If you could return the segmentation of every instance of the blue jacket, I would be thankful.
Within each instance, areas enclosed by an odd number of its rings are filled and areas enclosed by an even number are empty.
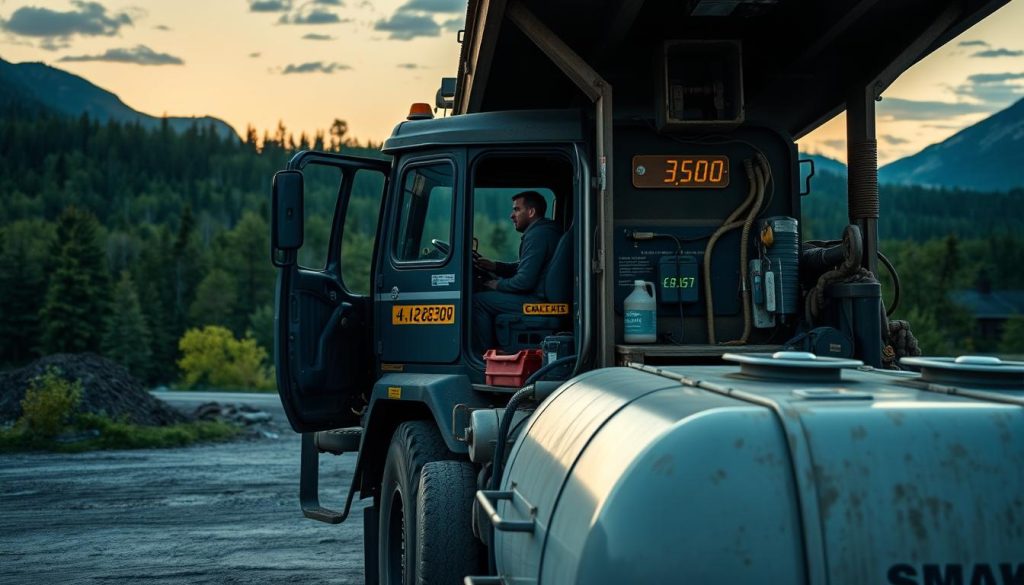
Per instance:
[[[496,273],[504,278],[498,280],[497,291],[535,296],[546,298],[543,285],[556,247],[562,234],[556,223],[548,218],[541,218],[529,225],[522,235],[519,253],[519,262],[515,263],[496,262]]]

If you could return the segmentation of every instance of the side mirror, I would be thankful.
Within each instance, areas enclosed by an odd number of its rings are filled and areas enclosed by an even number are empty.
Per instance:
[[[271,238],[272,255],[276,260],[280,252],[285,252],[284,256],[294,260],[295,254],[291,253],[299,249],[303,243],[304,222],[303,199],[304,184],[303,175],[300,171],[285,170],[276,173],[273,180],[272,198]]]

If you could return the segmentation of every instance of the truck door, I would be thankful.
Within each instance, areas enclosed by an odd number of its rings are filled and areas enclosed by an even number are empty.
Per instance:
[[[300,433],[357,425],[375,373],[372,351],[372,268],[382,199],[391,162],[329,153],[305,152],[297,154],[274,179],[272,253],[274,264],[279,268],[275,298],[275,360],[278,389],[291,426]]]
[[[384,366],[410,363],[454,363],[460,356],[460,325],[463,321],[462,297],[465,245],[459,184],[461,155],[448,153],[413,158],[405,158],[396,176],[395,193],[390,199],[386,233],[378,259],[377,296],[378,349]]]

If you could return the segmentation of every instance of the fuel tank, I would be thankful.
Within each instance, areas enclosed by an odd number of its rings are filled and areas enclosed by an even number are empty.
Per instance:
[[[1024,583],[1024,386],[993,386],[987,379],[948,387],[914,374],[881,372],[842,360],[791,354],[731,356],[739,365],[657,368],[642,366],[596,370],[569,381],[542,403],[509,453],[497,515],[517,525],[516,530],[496,529],[494,544],[498,572],[505,583],[585,584],[746,583]]]

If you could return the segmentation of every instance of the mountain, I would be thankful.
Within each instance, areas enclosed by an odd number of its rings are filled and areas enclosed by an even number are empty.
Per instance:
[[[124,123],[138,122],[145,128],[159,128],[163,119],[139,112],[126,105],[114,94],[101,88],[78,76],[41,63],[28,63],[12,64],[0,58],[0,110],[28,113],[42,109],[48,109],[77,117],[86,112],[91,118],[102,121],[113,120]],[[197,124],[204,126],[212,125],[221,136],[239,137],[237,133],[229,124],[219,119],[207,116],[203,117],[167,117],[168,125],[179,134]]]
[[[1024,186],[1024,98],[1011,106],[978,123],[959,132],[943,142],[929,146],[917,154],[899,160],[879,168],[879,182],[887,183],[964,188],[981,191],[1003,191]]]
[[[812,160],[814,163],[815,174],[822,172],[831,173],[845,177],[847,174],[847,167],[844,163],[826,156],[818,154],[812,154],[800,153],[800,160]],[[806,177],[809,172],[809,165],[801,165],[801,177]]]

